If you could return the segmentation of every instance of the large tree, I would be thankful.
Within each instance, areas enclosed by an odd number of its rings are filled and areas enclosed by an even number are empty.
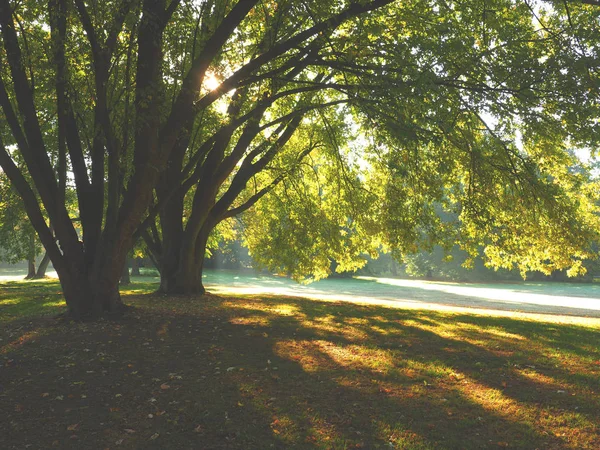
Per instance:
[[[591,56],[595,46],[582,11],[563,4],[558,11],[500,2],[485,7],[477,2],[436,5],[420,2],[403,2],[372,13],[366,19],[347,22],[312,43],[312,53],[298,69],[252,79],[253,96],[243,89],[224,101],[222,113],[195,125],[195,135],[206,136],[216,120],[230,121],[231,127],[221,135],[219,145],[201,139],[195,146],[212,155],[193,162],[197,176],[182,183],[182,159],[171,161],[162,186],[183,186],[143,236],[160,261],[163,292],[202,292],[201,270],[207,238],[218,222],[245,211],[266,194],[257,208],[244,214],[246,240],[255,258],[271,269],[283,270],[299,279],[326,277],[335,261],[339,270],[353,269],[365,263],[360,254],[388,248],[400,255],[439,243],[450,249],[457,241],[475,257],[484,245],[488,263],[496,267],[519,267],[522,271],[570,268],[575,274],[584,258],[594,256],[589,245],[597,231],[593,187],[582,174],[564,173],[575,162],[566,145],[594,145],[593,124],[597,86],[589,72],[598,65]],[[288,32],[279,9],[259,12],[262,23],[272,24],[270,36]],[[216,72],[236,65],[241,49],[221,57]],[[361,149],[353,154],[352,130],[356,127],[373,142],[353,143]],[[236,122],[248,110],[254,119],[238,129]],[[250,164],[264,154],[267,165]],[[212,168],[226,168],[220,178]],[[282,94],[272,104],[274,91]]]
[[[98,315],[103,311],[118,311],[122,306],[118,290],[118,281],[135,233],[152,201],[153,191],[169,162],[180,157],[181,149],[187,149],[194,122],[220,98],[269,72],[284,73],[302,63],[322,34],[353,18],[366,14],[389,3],[385,0],[346,4],[309,2],[301,8],[288,4],[276,5],[289,10],[284,20],[290,22],[300,18],[292,15],[305,9],[295,28],[288,27],[285,34],[269,36],[270,29],[254,18],[261,9],[277,6],[246,0],[235,3],[214,1],[201,2],[196,19],[199,25],[192,49],[182,55],[176,41],[180,22],[172,19],[175,13],[183,21],[196,2],[155,0],[108,2],[93,2],[58,0],[49,2],[0,0],[0,21],[3,43],[0,102],[10,133],[0,142],[0,164],[23,198],[30,219],[57,270],[70,311],[76,316]],[[212,63],[235,41],[246,43],[245,52],[218,88],[210,92],[202,92],[203,82]],[[61,168],[69,165],[78,199],[82,236],[77,233],[62,199],[60,184],[51,161],[53,153]],[[218,154],[222,130],[229,126],[217,124],[211,133]],[[14,145],[25,163],[20,164],[10,155]],[[55,132],[45,133],[45,127],[50,122],[55,124]],[[177,59],[185,61],[177,67],[183,74],[173,74]],[[253,117],[251,113],[240,119],[243,123]],[[51,231],[43,212],[52,224]]]
[[[363,182],[371,183],[380,218],[371,224],[364,195],[343,195],[350,210],[359,199],[358,216],[367,217],[365,226],[333,207],[327,231],[353,237],[376,231],[394,246],[409,246],[420,239],[415,227],[438,223],[430,213],[436,200],[463,206],[470,238],[510,224],[507,205],[492,205],[485,192],[496,193],[501,182],[512,184],[504,198],[522,199],[522,211],[545,211],[550,228],[561,226],[564,212],[579,211],[570,193],[570,176],[561,184],[552,182],[535,148],[545,147],[551,155],[559,155],[568,136],[592,141],[586,127],[595,114],[595,36],[584,30],[598,26],[592,7],[573,6],[567,15],[559,4],[544,14],[511,1],[445,3],[380,0],[348,2],[129,0],[100,2],[79,0],[21,1],[0,0],[0,25],[4,49],[0,54],[0,102],[5,120],[0,131],[0,164],[23,199],[27,213],[58,273],[69,309],[78,318],[122,309],[117,283],[127,256],[137,238],[144,235],[159,257],[164,290],[171,292],[201,292],[202,261],[209,233],[220,221],[244,211],[269,192],[288,188],[312,153],[342,162],[325,180],[344,179],[339,192],[364,192]],[[373,173],[358,176],[351,166],[362,163],[342,158],[348,130],[361,126],[371,139],[371,154],[360,156]],[[551,137],[543,125],[576,118],[579,124]],[[78,198],[78,217],[70,214],[64,200],[67,183]],[[336,196],[326,189],[308,190],[313,195],[330,203]],[[519,128],[524,137],[524,151],[508,141]],[[584,227],[568,241],[572,248],[582,246]],[[479,210],[506,221],[476,220]],[[480,117],[486,112],[500,122],[492,127]],[[564,64],[576,64],[565,76]],[[304,213],[314,214],[319,201]],[[550,258],[564,258],[558,249]],[[339,248],[345,240],[331,239]]]

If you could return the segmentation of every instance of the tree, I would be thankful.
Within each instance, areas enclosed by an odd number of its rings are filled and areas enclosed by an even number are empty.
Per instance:
[[[592,140],[589,123],[597,116],[594,85],[585,75],[595,69],[594,36],[585,27],[596,27],[597,10],[575,5],[569,23],[560,10],[546,12],[542,30],[531,21],[536,12],[508,1],[496,0],[489,10],[476,1],[458,5],[380,0],[348,2],[306,2],[121,0],[113,2],[0,0],[0,24],[4,50],[0,55],[0,102],[5,120],[0,131],[0,164],[23,199],[28,215],[59,276],[70,312],[77,318],[121,310],[118,282],[129,251],[138,237],[144,237],[160,260],[163,289],[169,292],[203,292],[200,272],[209,234],[221,221],[248,210],[272,191],[289,188],[313,153],[330,154],[343,162],[325,181],[345,180],[339,192],[349,191],[349,208],[368,191],[377,210],[372,221],[362,200],[356,214],[367,222],[350,221],[333,208],[307,225],[319,227],[334,246],[353,241],[357,254],[367,230],[385,238],[386,243],[402,248],[419,240],[413,224],[439,228],[430,208],[433,201],[446,199],[448,205],[467,205],[462,216],[471,237],[495,235],[467,213],[480,208],[495,216],[507,209],[493,206],[482,196],[505,180],[516,187],[506,196],[522,199],[539,190],[522,209],[539,204],[552,230],[563,223],[547,210],[576,211],[567,176],[561,185],[547,181],[548,172],[534,151],[535,142],[548,141],[552,154],[560,155],[563,139]],[[354,161],[343,161],[344,125],[347,118],[372,139],[362,158],[372,170],[357,175]],[[541,126],[577,116],[579,123],[552,137]],[[74,218],[64,202],[67,181],[77,195],[78,213]],[[527,150],[520,151],[508,142],[518,129],[523,133]],[[474,182],[476,169],[495,181],[482,190]],[[331,200],[339,195],[308,187],[311,198]],[[483,111],[501,119],[498,126],[483,129]],[[590,220],[567,248],[582,247]],[[561,71],[566,63],[576,68],[566,76]],[[332,239],[334,231],[349,239]],[[305,206],[301,195],[293,206]],[[514,69],[527,60],[527,70]],[[564,257],[558,249],[551,258]],[[290,216],[288,207],[277,210]]]
[[[39,2],[29,1],[13,4],[8,0],[0,3],[0,24],[4,46],[0,103],[11,135],[0,143],[0,164],[24,200],[27,212],[58,273],[69,310],[75,317],[96,316],[105,311],[119,311],[122,307],[118,289],[118,281],[135,233],[151,203],[153,190],[168,162],[177,157],[178,149],[188,140],[194,120],[227,93],[248,83],[252,77],[301,64],[321,32],[336,28],[339,24],[384,6],[391,2],[379,0],[342,6],[335,3],[321,7],[315,2],[303,16],[308,18],[313,11],[320,12],[313,21],[308,19],[291,34],[278,36],[262,48],[257,45],[263,38],[250,42],[248,55],[218,88],[198,98],[208,69],[219,53],[226,51],[228,43],[240,38],[240,24],[249,17],[259,1],[245,0],[232,5],[224,2],[205,2],[198,18],[203,37],[185,63],[183,75],[170,84],[162,56],[177,50],[173,41],[165,45],[167,30],[174,13],[192,5],[178,1],[153,0],[94,3],[88,6],[81,0],[71,3],[64,0],[49,1],[47,10]],[[62,174],[68,163],[73,175],[79,206],[82,236],[80,240],[61,198],[61,187],[49,158],[54,151]],[[54,133],[43,134],[46,118],[56,117]],[[6,147],[17,145],[23,164],[12,158]],[[178,91],[170,105],[166,102],[171,89]],[[52,224],[54,233],[50,229],[43,212]],[[24,174],[30,174],[30,184]]]
[[[572,276],[581,271],[584,259],[598,256],[591,244],[598,232],[597,185],[589,180],[589,168],[576,173],[569,170],[576,162],[568,148],[574,145],[597,146],[596,126],[598,85],[592,75],[598,68],[596,38],[585,25],[584,11],[597,18],[599,11],[562,4],[559,10],[533,11],[525,4],[503,8],[498,1],[489,12],[475,5],[440,5],[417,10],[412,2],[393,8],[384,28],[364,28],[369,35],[360,37],[361,46],[354,49],[350,38],[346,40],[351,59],[341,50],[320,65],[339,70],[346,85],[353,85],[355,117],[363,127],[362,134],[370,137],[368,152],[362,154],[370,169],[361,175],[362,185],[351,190],[350,199],[364,198],[363,189],[370,193],[371,209],[343,202],[348,219],[361,210],[363,223],[352,221],[354,227],[369,229],[368,239],[355,246],[343,245],[357,257],[361,251],[373,251],[371,244],[377,233],[383,250],[393,250],[398,258],[439,244],[449,250],[457,242],[475,258],[483,245],[487,263],[494,267],[517,268],[523,273],[533,270],[550,271],[566,268]],[[268,267],[303,277],[321,278],[329,273],[331,261],[336,259],[335,246],[346,236],[360,237],[337,220],[334,227],[326,225],[332,217],[323,206],[326,201],[317,181],[310,196],[292,195],[280,185],[248,219],[250,230],[247,241],[253,257]]]
[[[4,175],[0,173],[0,259],[14,264],[24,260],[28,261],[28,273],[25,279],[42,278],[45,274],[44,260],[41,261],[39,271],[36,267],[36,258],[42,249],[39,242],[36,238],[35,232],[28,219],[21,200]]]

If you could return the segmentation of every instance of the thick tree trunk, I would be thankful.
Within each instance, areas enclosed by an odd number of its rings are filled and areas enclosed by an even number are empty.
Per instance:
[[[28,260],[28,273],[25,279],[34,279],[36,272],[36,263],[35,259],[36,255],[35,242],[35,234],[31,233],[29,241]]]
[[[131,261],[131,276],[141,276],[140,271],[140,258],[138,257],[134,257]]]
[[[160,220],[162,232],[162,252],[158,260],[160,266],[159,271],[161,275],[161,284],[158,292],[167,293],[172,293],[178,281],[176,281],[184,233],[183,218],[183,195],[175,194],[165,207],[160,216]]]
[[[28,260],[28,273],[25,279],[31,279],[35,278],[36,272],[35,261],[35,257],[31,258],[31,256]]]
[[[79,264],[67,260],[65,264],[55,265],[63,291],[63,294],[67,304],[69,315],[77,320],[93,320],[105,314],[117,314],[123,312],[125,308],[119,293],[119,281],[123,265],[125,264],[126,252],[119,258],[118,251],[111,262],[108,258],[108,254],[102,254],[103,258],[98,260],[98,265],[87,271],[84,264]]]
[[[120,285],[127,285],[131,284],[131,281],[128,261],[123,267],[123,268],[120,280]],[[133,261],[136,259],[134,258],[131,260]]]
[[[46,271],[50,261],[50,258],[47,252],[46,252],[38,266],[37,270],[34,277],[36,279],[42,279],[46,277]]]
[[[202,276],[204,264],[204,258],[209,235],[215,225],[212,221],[211,223],[205,223],[200,232],[196,237],[194,245],[185,245],[186,239],[182,239],[182,245],[180,248],[179,266],[173,279],[169,280],[172,284],[168,285],[169,289],[163,292],[170,294],[203,294],[206,292],[202,281]]]

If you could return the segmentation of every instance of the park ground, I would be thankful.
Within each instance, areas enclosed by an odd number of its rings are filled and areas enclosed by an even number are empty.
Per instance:
[[[600,319],[592,317],[476,309],[450,309],[440,300],[441,311],[416,306],[328,301],[278,294],[221,292],[217,295],[169,298],[151,295],[157,284],[148,278],[122,289],[125,302],[131,307],[124,316],[91,323],[73,323],[66,317],[57,281],[22,282],[3,280],[0,285],[0,445],[3,449],[42,448],[181,449],[355,448],[458,449],[511,448],[528,449],[600,449]],[[521,293],[512,285],[510,297],[531,293],[541,295],[539,287],[524,285]],[[597,287],[582,287],[578,297],[584,299]],[[552,290],[554,297],[578,296],[571,291],[561,294]]]

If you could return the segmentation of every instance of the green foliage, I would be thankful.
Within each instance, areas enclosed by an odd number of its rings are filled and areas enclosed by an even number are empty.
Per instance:
[[[359,168],[352,161],[353,156],[349,147],[339,148],[338,143],[348,131],[340,120],[333,125],[334,118],[321,116],[321,124],[314,122],[299,131],[278,160],[279,171],[287,169],[290,173],[254,209],[243,217],[245,242],[254,260],[273,271],[288,273],[295,279],[307,281],[321,279],[331,274],[331,266],[335,261],[337,272],[353,271],[363,266],[367,261],[360,255],[366,253],[376,255],[381,244],[376,229],[377,225],[372,219],[374,194],[365,189],[361,180]],[[291,148],[305,145],[317,147],[300,164],[292,165],[286,159]]]
[[[35,238],[35,231],[31,225],[25,212],[23,203],[18,194],[8,181],[4,174],[0,172],[0,261],[8,262],[13,264],[24,260],[34,259],[42,250],[41,246]]]

